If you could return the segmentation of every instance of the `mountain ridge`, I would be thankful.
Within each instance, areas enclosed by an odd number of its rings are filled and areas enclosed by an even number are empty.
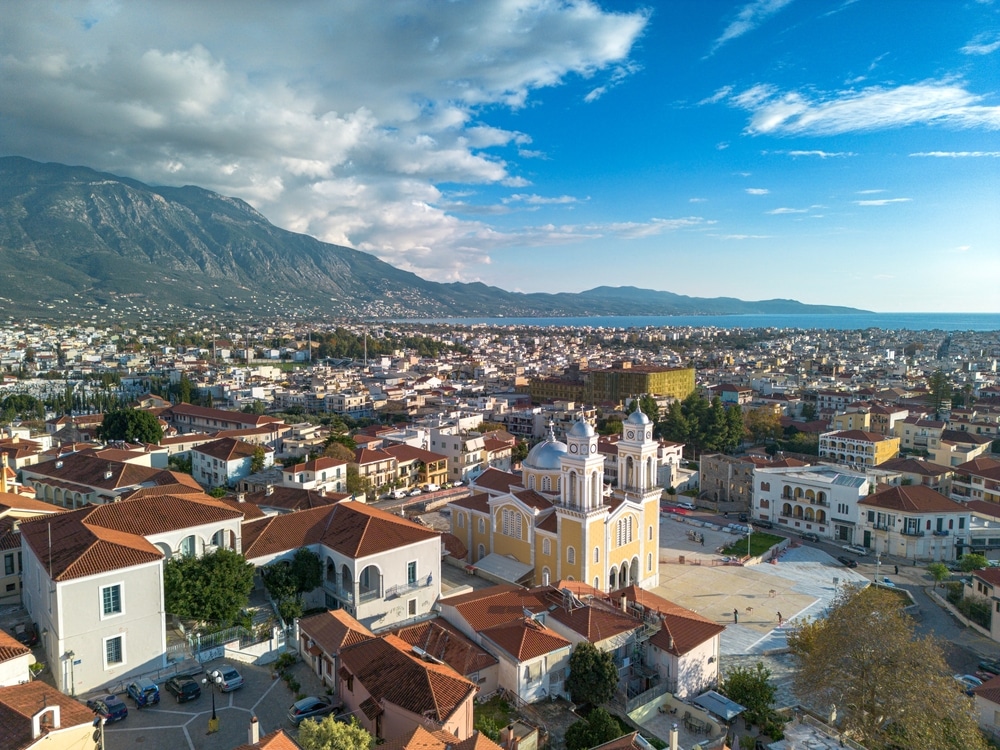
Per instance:
[[[347,316],[376,318],[790,313],[828,314],[862,312],[851,307],[803,304],[794,300],[745,301],[730,297],[700,298],[649,289],[601,286],[578,293],[515,293],[481,283],[433,282],[394,267],[370,254],[278,228],[246,202],[195,186],[151,186],[134,179],[95,170],[16,157],[0,157],[0,260],[4,266],[0,297],[12,314],[51,314],[69,304],[85,310],[141,315],[188,316],[193,314],[272,315],[311,317]]]

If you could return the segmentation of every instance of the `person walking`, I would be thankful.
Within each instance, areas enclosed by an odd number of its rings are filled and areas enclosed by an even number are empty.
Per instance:
[[[894,567],[895,575],[899,576],[899,569],[898,565],[894,565]]]
[[[777,613],[777,617],[778,625],[779,627],[783,625],[783,617],[780,611],[778,612]]]
[[[733,613],[734,620],[734,624],[738,624],[738,617],[739,613],[737,608],[734,608]]]

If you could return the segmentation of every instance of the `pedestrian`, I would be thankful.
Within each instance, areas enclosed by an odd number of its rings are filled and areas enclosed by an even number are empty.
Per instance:
[[[780,611],[777,614],[778,626],[780,627],[783,623],[783,617]]]
[[[703,534],[700,538],[700,542],[701,546],[704,546],[704,538]],[[898,573],[898,570],[897,571]]]
[[[734,608],[733,613],[734,620],[734,624],[738,624],[738,617],[739,613],[737,608]]]
[[[894,565],[895,576],[896,575],[898,576],[899,573],[899,569],[898,565]]]

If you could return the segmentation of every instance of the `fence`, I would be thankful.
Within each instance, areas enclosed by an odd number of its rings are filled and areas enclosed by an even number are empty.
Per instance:
[[[847,747],[852,748],[852,750],[866,750],[866,748],[858,743],[848,738],[843,736],[828,725],[823,723],[809,714],[802,714],[801,719],[802,723],[807,724],[826,736],[839,740],[840,744]]]
[[[624,692],[620,692],[616,697],[616,703],[623,709],[626,714],[658,698],[667,693],[670,685],[665,681],[645,691],[630,698],[628,698]]]

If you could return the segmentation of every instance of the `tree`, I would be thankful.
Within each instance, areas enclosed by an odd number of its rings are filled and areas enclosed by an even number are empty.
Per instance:
[[[817,414],[816,402],[802,402],[801,413],[802,419],[806,421],[811,421],[815,419]]]
[[[124,441],[134,443],[149,443],[158,444],[164,435],[158,419],[151,412],[134,409],[116,409],[105,414],[102,423],[95,431],[96,436],[103,441]]]
[[[191,381],[186,374],[182,373],[177,389],[178,400],[182,403],[191,403],[193,388]]]
[[[290,571],[295,581],[297,593],[305,593],[314,590],[322,584],[323,572],[322,559],[315,553],[307,548],[300,548],[295,554],[291,562]]]
[[[963,555],[960,561],[960,570],[963,572],[970,572],[984,569],[988,567],[988,560],[984,555],[976,553],[972,553]]]
[[[569,726],[565,733],[565,746],[567,750],[587,750],[615,739],[624,734],[618,722],[604,708],[594,708],[587,717],[576,722]]]
[[[985,750],[986,746],[967,698],[953,678],[940,646],[932,637],[918,637],[912,619],[904,613],[899,598],[891,592],[877,587],[860,588],[847,586],[835,598],[825,619],[808,621],[789,635],[789,646],[800,670],[795,675],[795,691],[803,702],[825,713],[836,706],[841,730],[870,750],[910,747],[935,748],[939,750]]]
[[[327,442],[323,452],[323,456],[343,461],[350,463],[354,461],[355,457],[354,451],[346,446],[339,442]]]
[[[265,406],[264,402],[256,398],[254,401],[243,406],[241,410],[244,413],[259,415],[263,415],[265,411]]]
[[[578,644],[572,654],[569,662],[570,674],[566,681],[565,686],[575,703],[599,706],[610,700],[613,696],[618,683],[618,673],[611,654],[598,649],[591,643],[585,641]]]
[[[356,717],[351,717],[350,722],[337,721],[334,717],[328,715],[321,720],[309,719],[302,721],[298,731],[297,742],[305,750],[371,750],[374,746],[374,741],[372,735],[358,723]]]
[[[934,410],[936,417],[940,413],[945,403],[950,401],[952,391],[952,387],[947,375],[939,369],[930,375],[927,380],[927,386],[930,393],[930,406]]]
[[[782,435],[782,427],[778,416],[773,409],[766,407],[749,410],[744,416],[744,422],[747,433],[753,443],[764,443],[775,440]]]
[[[639,406],[643,412],[654,424],[659,421],[659,406],[656,400],[653,396],[647,394],[639,398]]]
[[[248,603],[250,593],[253,588],[255,567],[240,554],[230,549],[219,549],[200,558],[188,556],[175,556],[168,560],[164,569],[164,594],[167,613],[203,621],[215,622],[227,626],[237,622]]]
[[[938,588],[941,582],[947,580],[950,576],[950,572],[948,568],[944,563],[938,562],[932,562],[927,567],[927,571],[935,582],[935,588]]]
[[[265,463],[265,451],[262,445],[257,445],[254,449],[253,455],[251,459],[251,463],[250,470],[252,474],[263,470]]]
[[[757,662],[755,667],[736,667],[729,671],[720,686],[720,692],[732,700],[746,707],[745,716],[746,720],[753,724],[763,724],[769,720],[774,711],[774,702],[776,694],[776,686],[771,683],[771,670],[765,667],[762,662]]]
[[[527,457],[529,450],[528,442],[525,440],[518,440],[512,450],[512,454],[511,456],[512,462],[518,463],[522,462]]]

